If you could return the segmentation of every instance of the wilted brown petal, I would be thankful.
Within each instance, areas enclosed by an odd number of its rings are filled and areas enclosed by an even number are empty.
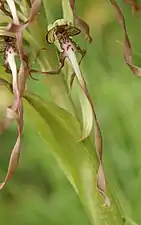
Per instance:
[[[20,155],[20,151],[21,137],[23,125],[23,110],[22,101],[18,85],[18,77],[16,64],[15,59],[15,54],[11,45],[11,47],[8,48],[6,53],[7,59],[6,57],[7,63],[8,63],[11,70],[13,79],[12,80],[12,84],[14,96],[14,101],[11,107],[8,108],[7,111],[6,117],[2,124],[1,125],[1,130],[6,128],[11,123],[13,119],[15,119],[17,120],[18,128],[18,135],[16,143],[12,151],[10,159],[8,171],[5,180],[0,185],[0,189],[2,189],[5,185],[7,181],[11,178],[18,164]]]
[[[14,95],[14,101],[12,105],[9,109],[9,114],[8,112],[7,117],[4,122],[3,125],[4,128],[8,126],[11,122],[13,118],[14,113],[17,113],[17,118],[16,118],[18,126],[18,135],[16,143],[12,151],[10,159],[8,171],[5,179],[3,183],[1,183],[0,188],[1,189],[3,188],[6,183],[12,176],[18,164],[19,160],[20,152],[21,136],[23,124],[23,113],[22,102],[21,97],[22,97],[19,89],[18,80],[18,75],[16,63],[15,58],[15,52],[12,45],[7,47],[5,55],[6,55],[6,60],[11,70],[12,76],[12,87]],[[17,24],[12,23],[10,28],[14,30],[16,34],[17,44],[17,46],[20,58],[22,59],[22,55],[24,54],[22,50],[23,50],[22,43],[22,34],[19,28],[21,26]],[[10,111],[11,108],[11,113]],[[19,39],[19,43],[18,41]],[[13,115],[12,113],[13,111]]]
[[[105,193],[106,187],[105,178],[103,168],[101,161],[100,160],[100,164],[98,172],[97,183],[97,187],[99,191],[105,198],[105,206],[106,204],[109,208],[111,204],[109,197],[108,199],[108,197]]]
[[[12,46],[8,46],[6,50],[6,61],[10,68],[12,75],[12,85],[14,97],[14,101],[11,107],[10,106],[7,110],[6,118],[4,120],[1,124],[1,131],[5,129],[11,123],[13,119],[16,119],[17,120],[18,128],[18,135],[16,143],[12,151],[10,159],[8,171],[5,179],[3,183],[0,184],[0,189],[2,189],[6,183],[12,176],[17,166],[19,161],[20,151],[21,136],[22,132],[23,124],[23,110],[22,101],[19,88],[18,85],[18,79],[17,68],[15,58],[15,52],[13,46],[11,45]]]
[[[110,0],[111,3],[115,9],[117,13],[119,23],[120,23],[123,29],[124,33],[124,56],[126,64],[127,64],[132,71],[134,73],[138,76],[141,76],[141,68],[137,66],[132,63],[132,50],[130,42],[127,31],[126,26],[125,20],[122,12],[120,8],[116,2],[115,0]]]
[[[75,23],[82,32],[83,33],[86,40],[90,43],[92,42],[92,38],[90,34],[90,30],[88,24],[78,16],[77,15],[75,11],[75,0],[69,0],[70,4],[73,14]]]
[[[17,166],[19,161],[20,153],[21,138],[23,126],[23,112],[22,97],[25,87],[26,81],[29,75],[28,55],[24,52],[22,34],[23,30],[33,21],[39,10],[41,4],[41,0],[35,0],[32,5],[30,11],[28,19],[28,22],[24,24],[20,24],[18,19],[15,5],[14,0],[6,0],[11,12],[13,19],[12,23],[8,25],[7,30],[12,32],[16,34],[15,35],[17,42],[17,52],[21,62],[19,71],[17,68],[15,60],[15,54],[14,50],[11,45],[10,47],[8,46],[6,54],[6,62],[9,66],[11,70],[12,74],[12,85],[14,96],[14,101],[11,107],[10,106],[7,110],[6,118],[1,122],[0,127],[0,131],[2,131],[10,124],[13,119],[16,119],[18,126],[18,135],[15,146],[14,147],[11,154],[8,170],[5,180],[0,185],[0,189],[2,189],[5,185],[7,181],[11,178]],[[1,80],[1,83],[3,83],[3,80]]]
[[[2,189],[10,178],[12,177],[15,170],[17,168],[20,156],[20,150],[21,138],[23,126],[23,110],[22,101],[20,100],[17,111],[17,117],[18,131],[18,135],[15,146],[14,147],[11,154],[8,170],[5,180],[0,184],[0,189]]]

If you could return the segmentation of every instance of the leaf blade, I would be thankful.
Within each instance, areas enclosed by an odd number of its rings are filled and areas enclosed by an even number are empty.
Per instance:
[[[97,155],[88,139],[84,142],[76,142],[75,136],[72,132],[68,132],[66,126],[62,123],[55,119],[55,115],[47,112],[48,107],[44,107],[36,98],[36,103],[31,105],[31,98],[30,103],[26,100],[24,100],[24,104],[26,113],[33,119],[31,120],[38,131],[55,157],[58,163],[79,196],[88,214],[92,224],[97,224],[102,225],[107,223],[100,217],[106,218],[106,221],[110,221],[110,224],[115,224],[115,217],[118,224],[123,224],[121,217],[120,212],[116,205],[112,205],[110,210],[107,209],[107,207],[103,207],[101,206],[103,199],[97,191],[96,184],[96,178],[98,163]],[[73,126],[71,126],[71,122],[66,120],[67,124],[72,131],[75,132]],[[114,218],[112,215],[114,211]]]

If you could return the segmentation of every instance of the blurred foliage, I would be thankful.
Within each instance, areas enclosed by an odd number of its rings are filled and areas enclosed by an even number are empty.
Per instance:
[[[98,117],[101,125],[104,142],[104,166],[107,173],[107,178],[108,182],[113,188],[118,198],[126,216],[134,220],[137,224],[141,224],[141,218],[140,211],[141,205],[140,201],[141,183],[141,150],[140,152],[141,140],[140,136],[141,130],[141,103],[140,78],[134,76],[124,62],[123,55],[123,33],[121,28],[116,19],[115,12],[108,1],[100,0],[88,0],[86,1],[76,0],[76,6],[78,14],[87,21],[90,26],[93,39],[93,43],[88,45],[78,37],[76,38],[78,42],[82,47],[87,49],[87,54],[81,66],[84,72],[90,92],[94,100]],[[38,224],[61,225],[89,224],[88,220],[82,207],[74,191],[59,168],[46,146],[39,133],[35,131],[29,118],[25,115],[25,119],[24,133],[22,139],[22,153],[19,168],[13,178],[1,193],[0,200],[0,219],[2,225],[15,224],[19,224],[34,225]],[[141,34],[139,31],[141,15],[136,16],[132,13],[130,5],[124,4],[122,0],[118,0],[125,14],[128,31],[133,47],[134,62],[141,66],[140,58],[141,54],[140,40]],[[4,176],[6,172],[9,154],[9,150],[14,144],[16,137],[15,125],[0,136],[0,144],[1,148],[0,155],[0,174]],[[31,81],[30,88],[39,93],[44,94],[46,87],[46,83],[44,86],[38,82]],[[52,12],[55,16],[55,19],[59,18],[61,14],[58,0],[52,1]]]

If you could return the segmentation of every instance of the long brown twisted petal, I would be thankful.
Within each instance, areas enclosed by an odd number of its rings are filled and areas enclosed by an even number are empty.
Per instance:
[[[23,111],[22,100],[20,99],[17,111],[17,116],[18,132],[18,136],[14,147],[12,151],[9,163],[8,171],[5,179],[0,185],[0,189],[2,189],[10,178],[12,177],[14,172],[18,165],[20,156],[20,152],[21,138],[23,126]]]
[[[7,118],[5,121],[4,126],[8,126],[6,125],[12,121],[10,120],[16,119],[18,126],[18,135],[17,140],[11,154],[8,170],[5,180],[0,184],[0,189],[2,189],[10,178],[11,178],[14,172],[18,165],[20,154],[21,137],[23,126],[23,109],[21,95],[19,88],[18,81],[18,77],[16,64],[15,59],[15,53],[12,47],[12,46],[8,48],[6,53],[7,57],[6,59],[8,63],[12,73],[12,84],[14,97],[14,101],[12,105],[12,106],[7,109]],[[14,115],[16,114],[17,116]]]
[[[5,180],[0,184],[0,189],[2,189],[10,178],[11,178],[14,172],[18,165],[20,154],[21,137],[22,133],[23,125],[23,111],[21,91],[19,89],[18,79],[19,73],[18,75],[17,70],[15,58],[15,54],[14,50],[11,45],[11,47],[8,48],[6,54],[7,58],[6,59],[7,63],[8,63],[12,73],[12,85],[14,97],[14,101],[12,105],[12,106],[7,109],[7,113],[6,118],[3,124],[3,128],[7,127],[11,122],[14,119],[16,119],[18,126],[18,136],[14,147],[11,154],[8,170]],[[16,117],[15,115],[16,113]]]
[[[119,6],[116,2],[115,0],[110,0],[111,3],[115,10],[116,10],[117,14],[118,20],[122,27],[124,32],[124,58],[126,63],[132,71],[132,72],[138,76],[141,76],[141,68],[133,64],[132,59],[132,49],[128,35],[126,27],[125,19],[123,15],[122,11]]]
[[[12,78],[12,85],[14,97],[14,101],[11,107],[8,107],[7,112],[6,118],[3,124],[4,129],[7,125],[9,125],[13,119],[16,119],[18,126],[18,135],[17,140],[11,154],[8,170],[5,180],[0,184],[0,189],[2,189],[10,178],[11,178],[18,164],[19,160],[20,153],[21,137],[23,125],[23,110],[22,101],[19,89],[18,82],[18,76],[16,63],[15,58],[15,54],[14,50],[12,46],[11,46],[7,48],[6,55],[6,63],[9,64],[10,70],[11,68]]]
[[[90,30],[88,24],[78,16],[77,15],[75,11],[75,0],[69,0],[70,6],[72,10],[74,18],[74,21],[76,25],[81,30],[84,35],[85,39],[90,43],[92,42],[92,38],[90,34]]]
[[[0,189],[2,189],[10,178],[11,178],[14,172],[18,165],[20,154],[21,137],[22,133],[23,125],[23,111],[22,100],[22,96],[24,89],[25,83],[24,83],[22,87],[21,81],[19,86],[19,83],[20,79],[25,82],[25,81],[27,77],[25,74],[26,69],[24,67],[24,52],[22,38],[22,29],[21,29],[19,20],[17,14],[15,4],[13,0],[7,0],[7,3],[10,9],[12,17],[13,17],[13,22],[9,27],[9,29],[13,29],[16,35],[18,53],[21,63],[19,73],[18,72],[15,59],[15,52],[12,45],[11,46],[7,48],[6,55],[6,63],[10,65],[9,66],[11,70],[12,76],[12,85],[14,97],[14,101],[11,107],[9,107],[9,111],[6,112],[10,112],[7,116],[7,121],[6,119],[4,125],[7,125],[8,122],[14,118],[14,113],[18,114],[17,115],[16,119],[18,128],[18,136],[14,147],[11,154],[8,170],[5,180],[0,184]]]

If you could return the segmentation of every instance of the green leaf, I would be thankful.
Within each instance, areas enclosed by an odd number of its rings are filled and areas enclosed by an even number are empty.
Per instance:
[[[76,118],[74,116],[63,109],[59,107],[53,103],[50,102],[46,103],[41,97],[34,93],[26,93],[24,96],[36,110],[40,112],[43,117],[46,117],[51,115],[55,120],[67,130],[70,134],[74,136],[75,140],[77,140],[79,139],[81,134],[80,125]],[[67,123],[68,123],[68,120],[71,124],[71,130],[70,128]],[[49,124],[52,125],[51,121],[48,121]],[[75,134],[74,132],[75,129]]]
[[[79,196],[81,201],[85,207],[90,219],[92,224],[96,224],[100,225],[107,224],[120,224],[120,225],[124,224],[122,219],[121,214],[116,202],[113,201],[111,208],[105,207],[103,205],[103,199],[99,193],[96,188],[96,178],[98,163],[97,156],[89,140],[85,140],[84,142],[78,142],[76,141],[78,133],[79,127],[77,120],[64,110],[57,107],[52,104],[43,102],[39,97],[32,95],[26,94],[24,102],[25,111],[30,118],[33,124],[45,141],[48,147],[55,157],[58,163],[64,172],[70,182]],[[112,194],[110,197],[113,198]]]

